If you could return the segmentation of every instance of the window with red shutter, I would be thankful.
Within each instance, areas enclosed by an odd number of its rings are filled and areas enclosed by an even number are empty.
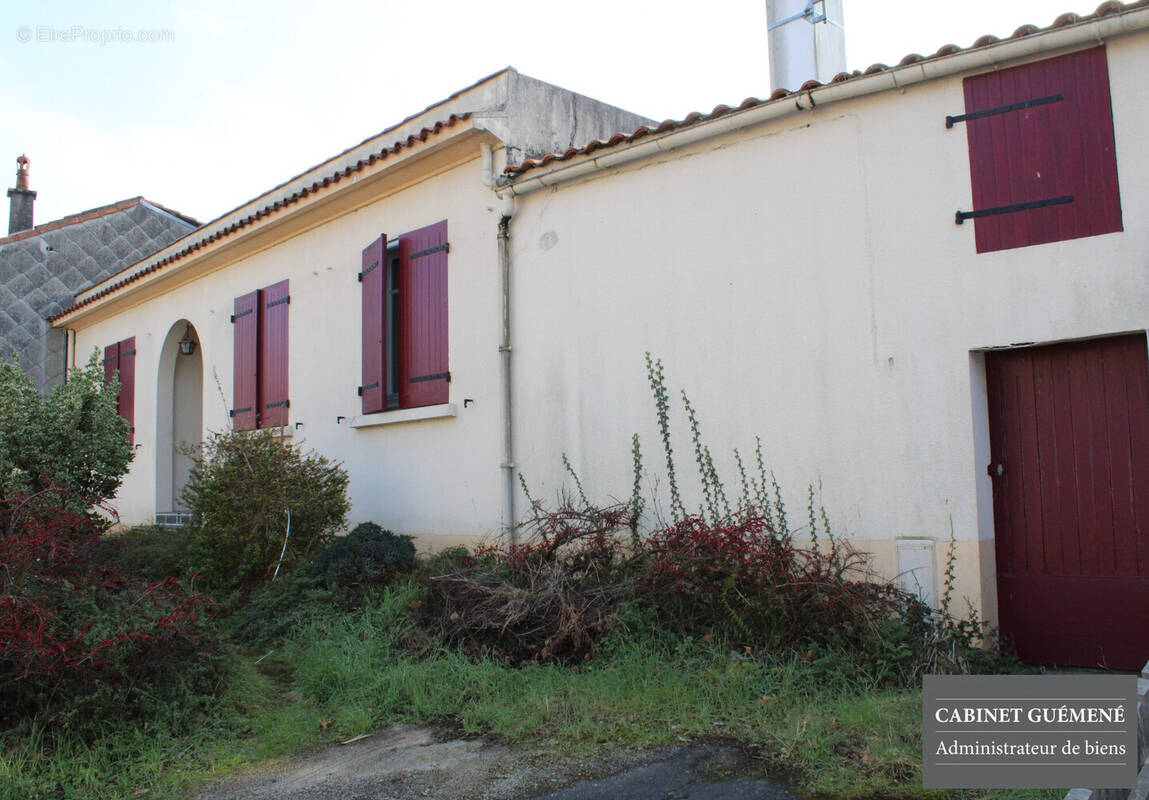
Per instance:
[[[968,78],[963,82],[966,114],[946,118],[947,128],[961,122],[966,125],[974,210],[957,212],[956,222],[974,219],[976,250],[981,253],[1122,231],[1122,223],[1106,52],[1104,46]]]
[[[232,317],[234,345],[233,380],[234,406],[230,412],[235,430],[243,430],[286,425],[289,417],[288,374],[288,310],[290,301],[289,282],[285,280],[278,283],[236,298]]]
[[[363,383],[359,388],[363,413],[443,404],[449,401],[447,286],[447,259],[448,255],[447,222],[443,221],[403,235],[391,243],[383,236],[363,250],[362,271],[358,276],[362,284],[363,324],[362,337]]]
[[[134,408],[135,386],[135,337],[129,338],[105,347],[104,366],[105,382],[109,382],[118,375],[120,385],[117,397],[117,411],[126,421],[129,427],[128,438],[130,443],[134,443]]]

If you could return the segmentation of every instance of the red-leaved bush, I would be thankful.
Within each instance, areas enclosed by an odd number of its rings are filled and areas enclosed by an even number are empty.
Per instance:
[[[899,615],[904,599],[895,587],[872,576],[864,556],[837,542],[824,549],[795,547],[791,537],[775,530],[766,518],[748,513],[735,515],[715,523],[693,515],[652,533],[644,545],[648,555],[647,570],[638,583],[636,598],[650,608],[663,626],[690,635],[720,634],[737,643],[773,649],[816,643],[857,647]]]
[[[624,603],[644,608],[660,628],[706,641],[717,638],[758,651],[807,653],[811,647],[870,654],[899,670],[915,656],[889,635],[902,621],[908,599],[889,583],[876,579],[867,568],[864,556],[833,540],[825,548],[796,546],[789,535],[776,531],[768,518],[744,512],[713,522],[696,515],[655,530],[642,540],[630,537],[630,507],[623,505],[601,508],[567,501],[551,512],[537,506],[523,543],[481,547],[467,559],[454,559],[446,573],[428,575],[428,589],[416,615],[424,626],[470,652],[487,654],[511,664],[533,661],[581,662],[590,658],[602,637],[614,627]]]
[[[79,731],[101,714],[111,711],[119,718],[148,715],[171,698],[171,689],[199,690],[210,680],[213,643],[202,622],[211,598],[187,590],[175,577],[147,583],[115,568],[115,545],[101,538],[102,524],[95,515],[69,512],[65,491],[52,489],[0,499],[0,725],[34,721],[46,724],[70,724]]]

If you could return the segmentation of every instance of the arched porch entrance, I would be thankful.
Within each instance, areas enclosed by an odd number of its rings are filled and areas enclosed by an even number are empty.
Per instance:
[[[180,320],[171,327],[161,349],[157,383],[156,524],[180,524],[186,511],[180,498],[190,472],[193,459],[185,452],[190,448],[197,448],[202,444],[203,426],[203,360],[197,330],[188,320]]]

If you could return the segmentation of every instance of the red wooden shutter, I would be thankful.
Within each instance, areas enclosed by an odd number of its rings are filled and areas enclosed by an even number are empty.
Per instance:
[[[135,338],[131,337],[115,344],[105,347],[105,354],[103,362],[105,383],[109,383],[118,375],[120,385],[116,403],[117,412],[125,419],[129,427],[128,438],[130,443],[134,443],[135,352]]]
[[[1122,226],[1109,82],[1105,47],[1096,48],[968,78],[963,83],[967,115],[990,110],[997,112],[966,121],[974,212],[1050,200],[1054,204],[978,217],[975,221],[976,250],[980,253],[1120,231]],[[1034,105],[1003,111],[1005,107],[1034,101]]]
[[[446,403],[449,397],[447,287],[447,258],[448,252],[447,223],[444,221],[401,236],[399,250],[400,323],[399,362],[399,391],[401,407],[414,407]]]
[[[119,344],[114,344],[105,347],[105,353],[103,362],[105,383],[110,383],[119,368]]]
[[[288,379],[288,339],[289,281],[285,280],[260,290],[259,389],[259,427],[287,426],[289,414]]]
[[[362,255],[362,270],[359,275],[362,300],[362,383],[359,389],[362,413],[367,414],[384,410],[386,397],[385,364],[385,326],[384,315],[387,266],[386,261],[386,234],[364,249]]]
[[[256,428],[258,401],[257,373],[258,369],[259,292],[252,292],[235,299],[232,320],[234,330],[233,407],[230,412],[235,430],[251,430]]]
[[[118,400],[118,409],[121,416],[126,420],[129,427],[128,439],[130,443],[134,443],[134,431],[135,367],[136,353],[134,336],[118,343],[118,354],[120,389]]]

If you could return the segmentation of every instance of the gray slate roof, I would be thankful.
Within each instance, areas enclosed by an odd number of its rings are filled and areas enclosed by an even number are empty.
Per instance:
[[[64,332],[52,329],[46,318],[70,306],[76,292],[119,271],[166,246],[198,227],[194,221],[139,198],[135,198],[49,223],[0,239],[0,358],[11,359],[14,355],[42,392],[63,380]],[[84,361],[87,354],[77,354],[77,360]]]

